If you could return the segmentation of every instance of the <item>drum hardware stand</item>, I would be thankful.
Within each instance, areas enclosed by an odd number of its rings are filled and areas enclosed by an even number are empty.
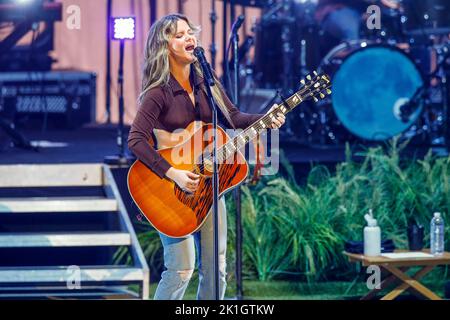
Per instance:
[[[327,114],[323,111],[325,110],[320,110],[318,113],[318,121],[320,125],[320,141],[321,145],[327,145],[329,140],[334,141],[335,143],[335,138],[334,134],[331,130],[330,126],[328,125],[329,121]]]
[[[315,106],[318,110],[317,112],[313,112],[309,111],[308,117],[305,117],[306,121],[305,129],[307,130],[307,139],[308,145],[316,147],[326,147],[330,145],[335,145],[339,142],[336,138],[331,126],[330,125],[330,119],[325,110],[328,107],[325,105],[320,103]]]
[[[307,65],[306,58],[307,43],[305,39],[301,39],[300,46],[300,77],[303,78],[308,74],[309,74],[309,70]]]
[[[242,207],[241,202],[241,189],[239,185],[234,191],[234,195],[236,203],[236,241],[235,245],[236,257],[236,269],[235,273],[236,277],[236,300],[242,300],[244,296],[242,281],[242,239],[243,237],[241,211]],[[245,16],[242,13],[233,24],[230,39],[230,46],[232,46],[233,57],[232,61],[233,65],[233,84],[230,89],[233,102],[239,109],[240,103],[240,94],[239,90],[240,86],[240,80],[239,73],[240,75],[239,62],[240,58],[239,51],[239,36],[238,31],[244,21]],[[230,79],[230,75],[228,59],[228,49],[224,59],[226,62],[227,70],[226,80]]]
[[[434,71],[427,76],[426,80],[422,86],[418,88],[411,99],[400,107],[400,114],[401,120],[405,123],[409,121],[409,118],[419,107],[422,101],[425,108],[430,108],[430,101],[431,79],[436,78],[440,80],[440,88],[442,96],[442,106],[444,109],[444,115],[445,119],[444,124],[444,142],[447,149],[450,147],[450,132],[448,124],[450,117],[447,94],[448,94],[448,81],[447,77],[449,70],[447,60],[450,56],[450,44],[446,44],[435,47],[439,60]],[[415,135],[427,132],[431,141],[431,145],[439,144],[438,137],[435,136],[437,130],[434,127],[428,113],[426,113],[425,121],[426,127],[417,131]]]
[[[430,118],[430,114],[429,109],[431,104],[430,101],[430,80],[434,77],[430,74],[422,86],[417,88],[413,96],[408,101],[401,105],[396,116],[404,123],[410,122],[410,118],[422,105],[424,109],[422,113],[422,118],[424,122],[421,126],[417,123],[414,125],[407,131],[403,133],[403,137],[407,139],[421,135],[425,135],[426,138],[430,140],[431,145],[435,144],[434,141],[436,141],[435,132],[433,128],[432,121]]]
[[[288,90],[292,89],[293,85],[292,66],[293,56],[294,50],[292,46],[292,23],[295,22],[295,19],[289,19],[289,13],[293,8],[292,4],[292,0],[285,0],[281,3],[283,4],[282,9],[283,15],[287,20],[282,29],[282,33],[281,38],[285,41],[283,45],[283,66],[284,64],[283,73],[283,89]]]
[[[450,43],[446,43],[437,49],[437,53],[441,60],[438,64],[437,69],[441,69],[441,81],[442,99],[442,103],[444,110],[444,134],[445,144],[448,153],[450,150],[450,130],[449,126],[450,116],[450,110],[448,98],[450,91],[448,79],[450,74],[450,65],[447,60],[450,58]]]
[[[291,11],[293,7],[293,0],[284,0],[280,2],[279,10],[282,12],[283,18],[281,18],[286,20],[282,28],[281,33],[281,38],[283,41],[282,59],[283,61],[283,79],[281,85],[283,90],[283,94],[289,95],[289,94],[293,93],[292,88],[294,87],[293,78],[293,67],[292,63],[294,50],[292,46],[292,25],[295,21],[295,19],[289,17]],[[286,132],[289,136],[293,136],[294,134],[291,128],[291,119],[286,119]],[[280,98],[282,98],[280,94]]]

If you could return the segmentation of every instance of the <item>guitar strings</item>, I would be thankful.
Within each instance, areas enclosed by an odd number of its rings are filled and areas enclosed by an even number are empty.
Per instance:
[[[329,86],[327,83],[321,84],[320,80],[322,79],[319,75],[315,80],[306,85],[301,89],[285,101],[288,105],[288,108],[285,113],[280,110],[284,103],[279,104],[274,110],[256,121],[253,125],[251,125],[240,134],[221,146],[217,152],[219,163],[227,159],[232,156],[240,149],[251,139],[253,139],[258,134],[260,129],[266,129],[260,124],[261,120],[265,125],[266,120],[270,120],[271,116],[280,111],[285,114],[291,111],[296,105],[300,104],[308,98],[312,97],[311,93],[319,93],[323,90],[329,88]],[[205,169],[204,161],[212,161],[208,155],[207,157],[203,157],[203,163],[197,167],[200,173]],[[229,152],[227,145],[231,143],[233,145],[234,151],[227,156],[227,152]],[[252,129],[256,131],[256,135],[255,136],[251,136],[247,134]],[[301,102],[297,104],[291,100],[293,97],[297,97]],[[244,141],[244,145],[240,145],[238,138],[243,136],[242,140]],[[310,89],[318,82],[320,86],[312,90]],[[221,154],[224,154],[225,159],[222,159]],[[308,94],[304,95],[308,90]]]

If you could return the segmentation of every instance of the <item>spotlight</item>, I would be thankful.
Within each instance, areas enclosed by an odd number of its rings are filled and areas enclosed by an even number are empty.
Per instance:
[[[43,6],[44,0],[10,0],[12,4],[13,3],[14,3],[28,11],[29,10],[33,10],[39,8]]]
[[[113,24],[112,22],[113,28],[113,39],[116,40],[131,40],[135,39],[135,17],[114,17],[116,18],[112,18]]]
[[[41,4],[42,4],[43,0],[15,0],[16,3],[22,6],[37,6]]]

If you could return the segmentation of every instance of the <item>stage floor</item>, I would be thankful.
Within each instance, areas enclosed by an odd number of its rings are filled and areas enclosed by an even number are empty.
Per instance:
[[[117,131],[115,126],[107,125],[94,125],[72,130],[21,130],[20,133],[27,139],[32,142],[38,142],[42,145],[38,152],[10,146],[10,139],[0,129],[0,164],[45,164],[68,163],[102,163],[105,156],[118,154],[118,149],[116,141]],[[125,132],[128,132],[128,127]]]

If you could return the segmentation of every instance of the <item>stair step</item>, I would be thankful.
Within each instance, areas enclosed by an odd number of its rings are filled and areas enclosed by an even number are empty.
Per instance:
[[[87,186],[104,186],[104,178],[102,168],[102,164],[52,164],[50,165],[4,165],[0,166],[0,188],[33,187],[40,187]]]
[[[119,232],[103,232],[101,233],[25,233],[3,234],[0,235],[0,248],[40,247],[68,247],[91,246],[127,246],[131,245],[131,239],[130,234]]]
[[[118,210],[117,200],[114,199],[100,198],[59,198],[55,199],[45,198],[18,198],[14,199],[0,199],[0,213],[5,212],[26,213],[49,212],[114,212]]]
[[[54,267],[50,268],[46,267],[20,268],[8,269],[10,268],[0,268],[0,283],[69,283],[67,282],[73,283],[76,275],[81,287],[83,289],[83,282],[90,282],[141,281],[145,278],[142,269],[130,267],[84,267],[76,268],[72,267]]]
[[[21,288],[11,291],[4,291],[0,290],[0,299],[12,299],[16,298],[19,299],[29,299],[44,298],[52,300],[71,299],[77,298],[84,299],[102,299],[106,300],[111,299],[115,300],[122,299],[133,300],[139,298],[138,294],[129,290],[120,288],[107,290],[110,287],[100,287],[96,290],[90,289],[85,291],[85,286],[82,286],[82,289],[72,290],[64,289],[52,291],[53,290],[40,290],[28,291],[20,290]]]

